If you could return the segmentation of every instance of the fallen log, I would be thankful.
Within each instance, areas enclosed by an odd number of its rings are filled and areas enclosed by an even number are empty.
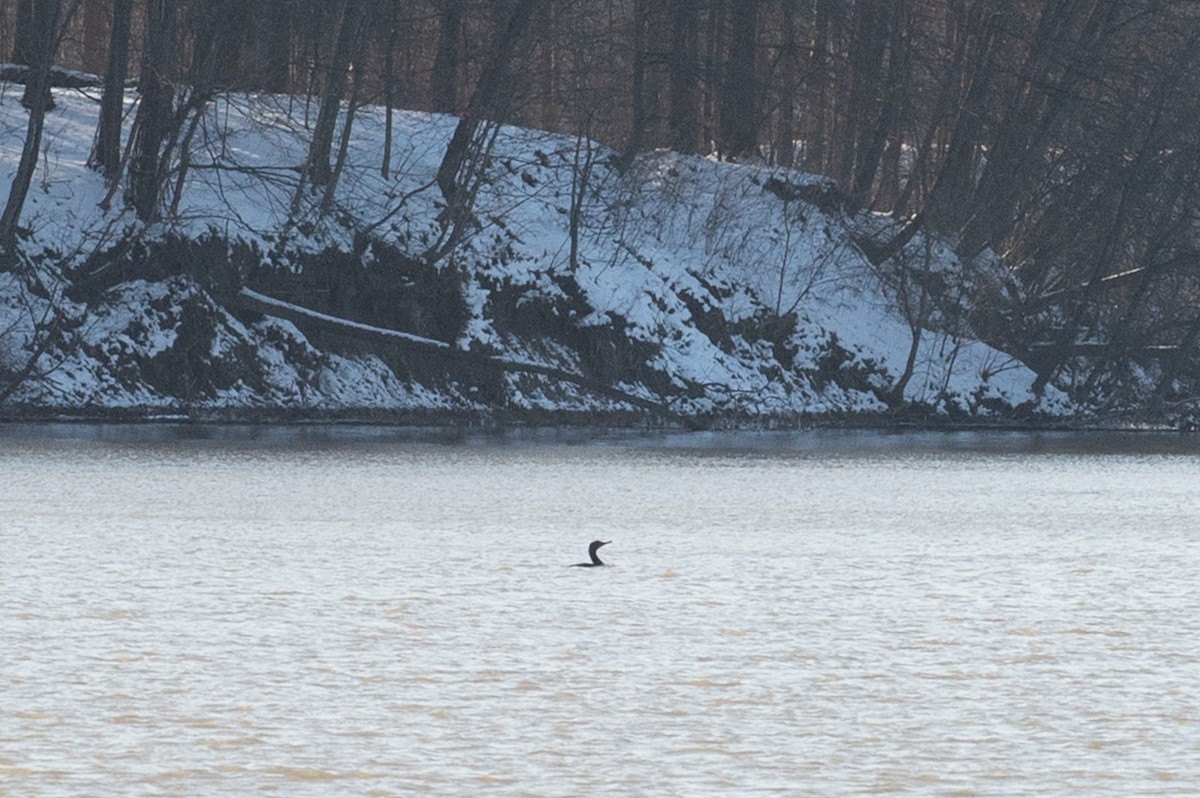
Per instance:
[[[679,413],[658,402],[635,395],[603,382],[550,365],[477,353],[459,349],[446,342],[337,317],[277,299],[244,287],[237,296],[238,303],[246,309],[291,321],[301,328],[334,333],[404,353],[417,354],[452,366],[494,369],[507,372],[534,374],[577,385],[594,394],[625,403],[660,416],[689,429],[699,429],[701,425],[697,421]]]
[[[64,68],[52,65],[50,73],[50,87],[55,88],[98,88],[103,86],[104,78],[101,76]],[[31,69],[29,66],[17,64],[0,64],[0,82],[23,85],[27,83]]]

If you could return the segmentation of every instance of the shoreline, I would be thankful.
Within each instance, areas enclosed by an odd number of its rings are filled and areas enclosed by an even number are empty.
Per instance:
[[[0,424],[58,424],[79,425],[301,427],[337,426],[422,430],[442,429],[475,432],[560,429],[598,432],[693,433],[798,432],[820,430],[853,430],[891,432],[1169,432],[1186,434],[1195,430],[1160,422],[1069,417],[1046,417],[944,418],[920,412],[813,414],[762,416],[723,414],[689,419],[693,425],[667,421],[656,414],[638,411],[604,411],[497,409],[458,410],[365,408],[317,409],[253,407],[211,408],[76,408],[29,406],[0,407]]]

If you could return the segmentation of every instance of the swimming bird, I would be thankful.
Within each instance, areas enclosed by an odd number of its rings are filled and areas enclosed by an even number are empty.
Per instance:
[[[602,566],[606,565],[598,556],[598,550],[603,546],[607,545],[613,541],[593,540],[590,545],[589,550],[590,562],[576,563],[573,567],[589,567]]]

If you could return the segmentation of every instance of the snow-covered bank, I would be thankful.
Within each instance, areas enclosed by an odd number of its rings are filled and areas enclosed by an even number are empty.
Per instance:
[[[455,120],[418,113],[397,114],[391,177],[380,176],[384,111],[360,109],[334,211],[322,217],[314,207],[289,220],[297,164],[303,161],[307,136],[304,99],[237,95],[218,100],[193,143],[192,166],[171,220],[142,230],[116,197],[113,211],[103,212],[104,181],[85,166],[98,111],[95,98],[60,88],[46,128],[43,157],[23,219],[28,267],[0,275],[0,389],[9,407],[41,413],[351,414],[400,418],[413,414],[530,419],[637,416],[653,405],[674,416],[701,421],[770,424],[891,415],[951,420],[1065,417],[1074,411],[1053,385],[1035,396],[1031,369],[972,337],[969,325],[913,294],[916,284],[869,262],[854,241],[871,219],[848,216],[812,199],[825,191],[820,177],[661,152],[649,154],[623,175],[611,168],[604,151],[574,139],[510,127],[501,131],[476,203],[472,233],[435,265],[419,258],[439,236],[440,191],[430,184]],[[488,358],[544,365],[548,373],[468,367],[323,331],[237,305],[236,290],[243,286],[326,315],[433,340]],[[0,103],[0,186],[10,183],[24,128],[24,112],[10,87]],[[956,268],[947,249],[917,240],[924,274]],[[556,379],[553,370],[579,376],[576,382]]]

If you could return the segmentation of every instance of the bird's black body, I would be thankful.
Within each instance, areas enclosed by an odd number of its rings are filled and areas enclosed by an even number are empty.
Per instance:
[[[603,545],[608,545],[612,541],[606,541],[594,540],[589,547],[589,552],[590,562],[578,563],[572,567],[593,567],[607,565],[598,557],[598,551]]]

